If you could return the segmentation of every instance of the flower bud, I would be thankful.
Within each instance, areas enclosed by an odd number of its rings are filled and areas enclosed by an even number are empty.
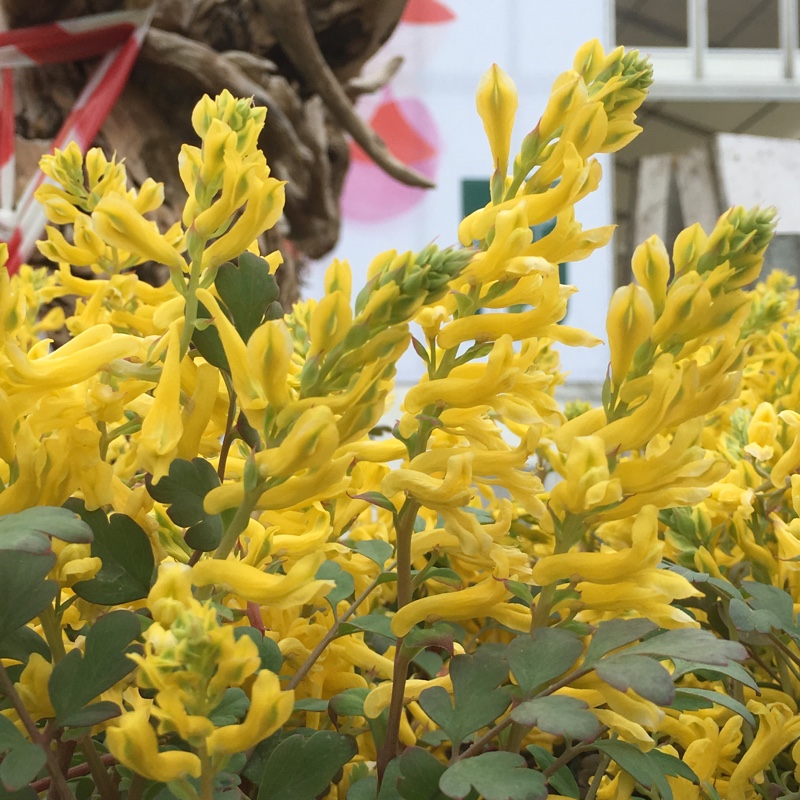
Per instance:
[[[477,110],[482,120],[491,150],[494,169],[504,176],[507,170],[511,136],[518,103],[518,97],[515,85],[506,73],[494,63],[491,68],[483,75],[478,86],[476,101]]]
[[[653,329],[654,313],[652,300],[641,286],[632,283],[616,290],[612,296],[606,320],[606,330],[608,334],[608,343],[611,350],[611,378],[615,386],[619,386],[625,379],[638,346],[646,341]]]
[[[670,268],[669,257],[663,242],[655,234],[635,249],[632,261],[632,271],[639,284],[646,290],[652,301],[656,316],[660,316],[663,311],[670,274]]]

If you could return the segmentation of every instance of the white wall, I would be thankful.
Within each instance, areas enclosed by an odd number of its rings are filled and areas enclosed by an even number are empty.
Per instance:
[[[559,0],[555,3],[542,0],[412,0],[408,7],[414,14],[453,15],[452,20],[429,23],[403,22],[376,60],[379,64],[398,52],[406,57],[406,63],[386,93],[364,99],[358,109],[369,119],[381,102],[415,100],[420,102],[409,113],[420,137],[439,153],[417,165],[435,172],[436,190],[405,198],[405,209],[382,221],[364,222],[345,195],[345,218],[341,239],[334,256],[348,259],[354,271],[354,288],[361,285],[370,257],[385,249],[418,249],[433,240],[443,246],[457,242],[456,232],[461,213],[461,181],[465,178],[487,178],[491,168],[488,148],[474,102],[474,93],[481,74],[495,61],[515,80],[520,97],[512,154],[526,132],[537,123],[556,75],[571,66],[574,53],[584,41],[596,37],[609,46],[608,0]],[[604,338],[605,311],[612,289],[612,253],[607,249],[569,267],[569,280],[581,289],[571,300],[568,320]],[[564,348],[564,363],[576,381],[603,380],[608,359],[605,349]],[[606,177],[599,190],[579,204],[577,213],[586,228],[611,223],[611,172],[607,157],[602,157]],[[361,163],[348,192],[369,186],[375,203],[381,203],[380,193],[393,191]],[[306,290],[306,296],[321,296],[325,263],[316,264]],[[412,382],[420,372],[415,355],[401,363],[400,383]],[[434,130],[420,112],[420,103],[428,113]]]

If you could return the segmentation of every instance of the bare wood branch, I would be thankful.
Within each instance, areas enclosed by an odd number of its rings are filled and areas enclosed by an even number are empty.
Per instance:
[[[347,82],[345,86],[345,90],[350,97],[356,97],[361,95],[374,93],[385,87],[399,71],[405,61],[402,56],[398,55],[392,58],[378,70],[371,74],[355,78]]]
[[[182,71],[191,76],[213,94],[227,88],[236,96],[252,96],[258,105],[266,105],[270,110],[271,135],[279,140],[288,149],[293,146],[303,160],[311,161],[311,154],[296,138],[296,133],[287,117],[265,87],[254,81],[235,64],[208,46],[180,35],[157,29],[151,29],[142,46],[141,59],[172,69]]]
[[[327,107],[337,120],[373,160],[380,167],[388,174],[404,184],[429,188],[435,185],[427,177],[408,167],[393,156],[381,138],[356,113],[344,89],[323,57],[304,9],[296,0],[258,0],[269,13],[271,24],[287,56],[306,81],[311,89],[321,96]]]

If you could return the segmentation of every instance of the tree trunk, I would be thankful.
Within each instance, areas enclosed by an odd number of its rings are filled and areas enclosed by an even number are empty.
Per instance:
[[[164,227],[178,219],[185,195],[176,171],[180,144],[197,140],[190,124],[191,109],[203,93],[216,94],[224,88],[239,96],[251,96],[269,109],[261,143],[275,176],[288,182],[285,215],[263,244],[270,249],[281,248],[285,258],[282,293],[287,301],[297,296],[306,259],[324,256],[336,243],[340,228],[339,198],[348,164],[347,133],[351,134],[383,168],[403,181],[421,183],[420,177],[394,160],[380,141],[353,113],[352,102],[358,93],[379,89],[399,66],[366,80],[359,78],[363,65],[393,33],[407,0],[239,0],[157,0],[154,20],[125,90],[100,131],[97,144],[124,157],[131,180],[139,185],[148,175],[164,183],[166,200],[158,221]],[[18,159],[19,182],[24,185],[66,117],[94,64],[83,62],[20,69],[16,71]],[[148,5],[146,0],[0,0],[7,27],[23,27],[95,13]]]

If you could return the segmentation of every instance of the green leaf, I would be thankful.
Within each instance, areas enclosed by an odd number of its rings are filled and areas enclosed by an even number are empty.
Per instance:
[[[394,641],[397,638],[391,629],[391,617],[377,612],[375,612],[356,618],[352,618],[341,626],[344,630],[349,624],[350,628],[349,633],[359,630],[370,632]]]
[[[211,515],[206,513],[203,507],[205,496],[221,484],[216,472],[207,460],[198,457],[189,461],[182,459],[175,459],[170,466],[169,474],[155,484],[147,477],[147,488],[152,497],[158,501],[170,505],[167,514],[175,524],[187,529],[185,537],[186,544],[194,549],[208,552],[216,549],[221,541],[224,526],[220,515]]]
[[[396,509],[394,505],[386,496],[379,492],[375,491],[370,491],[355,495],[351,495],[351,499],[357,500],[361,500],[394,514],[396,514]]]
[[[37,616],[52,602],[59,590],[57,582],[45,579],[57,560],[53,553],[41,554],[17,551],[4,551],[0,557],[0,641]]]
[[[122,514],[114,514],[109,517],[101,510],[87,511],[82,500],[71,498],[65,505],[74,511],[89,525],[94,535],[91,550],[92,555],[101,559],[102,567],[92,579],[76,583],[73,589],[78,596],[87,601],[101,605],[116,605],[132,602],[146,597],[150,589],[155,562],[149,538],[142,528],[131,518]]]
[[[600,734],[601,725],[588,708],[588,704],[579,699],[566,696],[552,695],[523,702],[512,711],[511,716],[516,722],[529,727],[536,727],[541,731],[571,739],[581,740],[590,739]]]
[[[743,717],[747,722],[755,728],[756,724],[755,718],[752,714],[742,703],[724,694],[710,690],[690,688],[681,688],[676,691],[676,699],[671,707],[681,710],[693,710],[693,708],[706,708],[716,704],[724,707]],[[704,701],[704,705],[692,707],[692,700]]]
[[[715,665],[714,667],[702,666],[679,659],[672,659],[675,668],[672,675],[674,681],[688,673],[699,673],[701,678],[713,680],[723,676],[729,677],[759,692],[759,687],[754,677],[740,664],[732,662],[726,665]]]
[[[579,800],[580,794],[578,784],[569,768],[565,763],[555,773],[548,778],[548,783],[558,794]],[[549,751],[537,745],[530,745],[526,748],[533,757],[538,767],[543,771],[557,760]]]
[[[243,252],[238,258],[238,268],[229,262],[220,265],[215,281],[217,292],[231,314],[234,325],[245,343],[265,317],[269,306],[278,298],[279,291],[274,276],[269,273],[269,264],[263,259],[249,252]]]
[[[328,701],[323,699],[315,698],[305,698],[295,702],[294,707],[294,711],[323,712],[327,711],[328,707]]]
[[[236,626],[234,629],[234,635],[237,640],[243,636],[247,636],[252,639],[258,648],[261,661],[261,669],[265,669],[279,674],[283,661],[283,656],[276,642],[265,636],[257,629],[251,626]]]
[[[742,600],[733,598],[730,602],[728,610],[731,621],[738,631],[749,632],[769,633],[773,628],[778,630],[782,628],[780,621],[772,611],[768,609],[755,610]]]
[[[64,508],[42,506],[38,506],[14,513],[0,516],[0,551],[18,551],[36,554],[47,554],[51,551],[50,536],[70,543],[90,543],[92,538],[92,531],[75,514]]]
[[[507,657],[514,677],[525,694],[535,693],[540,687],[551,683],[564,674],[572,667],[583,652],[583,644],[575,634],[565,630],[554,628],[540,628],[535,630],[532,637],[517,637],[507,649]]]
[[[18,791],[27,785],[35,778],[46,763],[46,754],[42,747],[32,743],[24,741],[6,754],[0,764],[0,780],[3,784],[4,788],[10,791]]]
[[[313,800],[328,789],[336,774],[357,752],[357,747],[354,739],[331,731],[320,731],[305,739],[298,734],[287,737],[274,749],[267,763],[259,789],[258,800]]]
[[[406,800],[444,800],[445,796],[439,789],[439,781],[447,767],[426,750],[419,747],[409,747],[403,753],[399,760],[399,767],[401,775],[397,785],[398,793]]]
[[[46,753],[43,748],[30,742],[19,732],[11,721],[4,716],[0,714],[0,753],[3,757],[0,761],[0,781],[6,791],[13,792],[21,789],[34,779],[46,762]]]
[[[451,623],[439,621],[427,627],[416,626],[408,633],[404,639],[403,647],[410,651],[432,647],[442,648],[453,654],[453,646],[455,633]]]
[[[524,758],[521,754],[498,751],[485,753],[458,761],[447,769],[440,779],[439,786],[443,793],[453,800],[463,800],[469,796],[473,788],[486,800],[544,800],[548,794],[544,777],[541,773],[528,768]]]
[[[382,569],[388,559],[392,557],[394,553],[394,549],[392,545],[385,541],[377,539],[365,540],[356,542],[351,545],[352,549],[372,560]]]
[[[246,694],[241,688],[235,687],[231,687],[226,690],[221,701],[207,717],[218,727],[235,724],[244,718],[250,706],[250,701]]]
[[[400,775],[399,759],[395,758],[390,761],[386,768],[383,781],[379,790],[377,800],[404,800],[398,791],[398,786]]]
[[[89,705],[64,717],[60,722],[61,727],[88,728],[110,719],[117,717],[121,715],[121,710],[117,704],[110,701],[101,701]]]
[[[596,673],[605,682],[622,692],[632,689],[642,697],[659,705],[670,705],[674,699],[675,689],[671,674],[655,659],[639,655],[629,655],[624,653],[601,660],[596,666]]]
[[[329,705],[331,711],[339,716],[364,716],[364,701],[370,690],[367,688],[357,687],[355,688],[347,689],[331,698]]]
[[[600,741],[595,743],[596,747],[608,755],[646,789],[656,788],[664,800],[674,800],[666,775],[683,777],[696,783],[698,779],[692,770],[680,760],[668,754],[655,750],[644,753],[634,746],[620,741]]]
[[[626,654],[640,654],[672,659],[676,658],[703,664],[724,666],[731,662],[742,661],[747,658],[747,650],[737,642],[719,639],[710,632],[702,629],[677,629],[664,632],[630,648]]]
[[[48,682],[49,693],[56,711],[56,720],[58,724],[84,708],[89,702],[114,685],[132,671],[135,665],[126,655],[134,650],[128,645],[139,636],[141,628],[137,615],[128,611],[115,611],[98,619],[91,627],[86,637],[83,654],[78,648],[71,651],[54,667]]]
[[[377,796],[377,776],[367,776],[356,781],[351,784],[348,790],[347,796],[347,800],[376,800]]]
[[[220,482],[216,472],[208,461],[199,457],[189,461],[182,459],[176,459],[171,463],[169,473],[154,484],[148,475],[146,479],[147,490],[154,500],[169,505],[167,514],[176,525],[187,529],[186,540],[190,547],[207,552],[216,549],[222,537],[223,525],[220,516],[207,514],[203,507],[205,496],[213,489],[219,486]]]
[[[530,586],[522,582],[508,579],[505,579],[504,583],[506,587],[513,595],[521,600],[528,605],[533,604],[533,595]]]
[[[502,660],[478,654],[474,655],[458,655],[450,660],[450,674],[453,685],[453,700],[443,687],[431,687],[420,693],[419,702],[423,709],[445,732],[455,748],[470,734],[482,727],[495,721],[509,705],[508,693],[497,688],[508,676],[507,664]]]
[[[463,579],[456,571],[449,568],[441,567],[432,567],[424,576],[424,582],[432,580],[453,588],[457,590],[462,588],[463,583]]]
[[[328,560],[322,563],[318,570],[315,577],[322,580],[332,580],[336,583],[327,594],[326,599],[330,605],[335,617],[337,616],[337,609],[338,603],[349,598],[353,595],[355,588],[353,577],[340,566],[337,562]]]
[[[205,328],[195,328],[192,335],[192,342],[202,357],[209,363],[230,375],[230,368],[217,328],[211,325]],[[202,304],[198,302],[197,317],[202,320],[211,319],[211,314]]]
[[[31,628],[23,625],[15,631],[4,636],[0,642],[0,658],[12,660],[27,664],[29,658],[32,653],[37,653],[47,660],[51,661],[51,653],[44,639]]]
[[[776,622],[773,627],[795,634],[800,633],[795,626],[795,617],[792,597],[786,591],[774,586],[751,581],[742,582],[741,588],[749,595],[748,604],[757,613],[761,612],[771,614]]]
[[[614,650],[637,641],[658,628],[655,624],[645,619],[615,619],[606,621],[600,623],[590,642],[584,661],[584,666],[589,666],[595,663],[606,654]]]

